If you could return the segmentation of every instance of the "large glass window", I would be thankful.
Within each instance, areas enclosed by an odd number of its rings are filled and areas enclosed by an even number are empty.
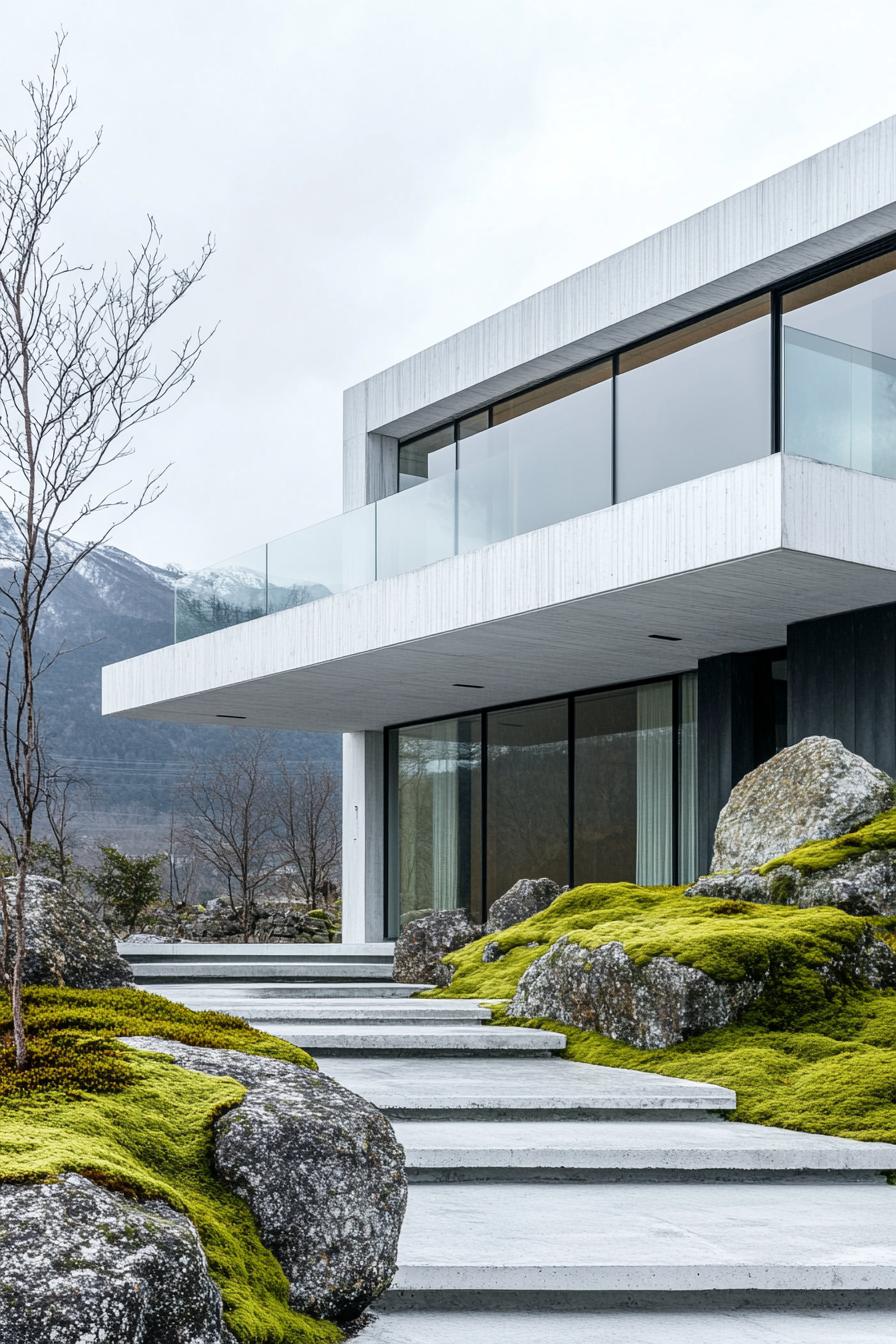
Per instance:
[[[784,447],[789,452],[881,475],[896,476],[896,254],[892,252],[788,294],[783,297]]]
[[[592,881],[635,881],[649,886],[673,882],[673,681],[663,681],[578,697],[575,702],[575,884]]]
[[[616,386],[617,500],[626,500],[755,459],[770,453],[770,299],[765,296],[636,348],[620,356]]]
[[[487,716],[487,906],[520,878],[548,876],[562,885],[568,881],[569,790],[568,785],[568,703],[566,699],[491,712]]]
[[[481,765],[480,716],[476,715],[391,730],[389,748],[392,761],[389,804],[391,831],[389,848],[391,919],[393,929],[400,929],[408,920],[428,911],[462,908],[478,912],[481,902]]]

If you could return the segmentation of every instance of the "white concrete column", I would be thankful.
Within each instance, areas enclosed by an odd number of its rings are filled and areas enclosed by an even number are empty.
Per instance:
[[[385,900],[383,868],[384,858],[384,737],[382,732],[367,731],[343,734],[343,849],[342,938],[345,943],[380,942],[384,936]]]

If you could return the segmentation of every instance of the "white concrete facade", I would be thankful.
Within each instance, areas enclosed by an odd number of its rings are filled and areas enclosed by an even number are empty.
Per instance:
[[[104,670],[103,711],[108,714],[210,723],[223,714],[244,716],[248,725],[344,731],[344,916],[346,941],[378,940],[383,932],[384,726],[690,669],[703,657],[781,645],[792,621],[896,601],[896,482],[800,458],[768,454],[758,443],[756,460],[301,606],[150,653]],[[343,508],[354,509],[397,490],[398,441],[863,247],[896,234],[896,121],[896,116],[506,309],[346,391],[344,407]],[[679,637],[674,645],[649,638],[665,632]]]

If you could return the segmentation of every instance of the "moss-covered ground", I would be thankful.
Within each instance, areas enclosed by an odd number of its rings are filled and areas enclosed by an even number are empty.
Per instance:
[[[565,1032],[568,1057],[577,1061],[650,1071],[728,1086],[738,1093],[738,1119],[828,1134],[896,1142],[896,992],[874,992],[857,984],[833,985],[816,972],[820,964],[845,951],[872,926],[878,935],[892,942],[894,921],[861,919],[827,907],[810,909],[686,897],[683,888],[642,888],[627,883],[577,887],[528,920],[446,956],[456,970],[449,988],[429,992],[434,996],[506,1001],[495,1008],[496,1020],[511,1023],[506,1007],[525,968],[562,935],[588,948],[617,939],[637,964],[661,954],[701,969],[719,979],[735,981],[769,972],[770,990],[761,996],[738,1025],[710,1032],[665,1050],[639,1050],[589,1032],[545,1020],[526,1020],[524,1024]],[[504,954],[495,962],[482,963],[484,945],[497,940]]]
[[[25,1072],[15,1071],[11,1045],[9,1003],[0,997],[0,1180],[50,1181],[63,1172],[78,1172],[110,1188],[142,1198],[159,1198],[188,1215],[200,1234],[212,1276],[221,1289],[227,1322],[239,1341],[250,1344],[330,1344],[343,1338],[337,1326],[305,1317],[288,1308],[288,1283],[275,1257],[263,1246],[248,1206],[217,1181],[212,1166],[214,1119],[241,1100],[246,1090],[233,1080],[186,1071],[162,1056],[133,1051],[115,1041],[117,1035],[153,1035],[194,1045],[231,1048],[315,1067],[307,1053],[224,1014],[195,1012],[140,990],[89,991],[33,989],[25,993],[31,1059]]]

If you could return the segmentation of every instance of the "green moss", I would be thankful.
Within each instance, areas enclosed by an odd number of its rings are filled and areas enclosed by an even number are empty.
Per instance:
[[[115,1042],[115,1035],[154,1035],[191,1044],[230,1048],[313,1066],[308,1054],[224,1014],[196,1013],[154,995],[135,990],[87,991],[36,989],[26,992],[26,1013],[31,1049],[30,1068],[18,1075],[12,1065],[8,1000],[0,1000],[4,1034],[0,1063],[0,1180],[50,1181],[67,1171],[79,1172],[106,1186],[142,1198],[160,1198],[189,1217],[199,1232],[213,1278],[221,1289],[228,1325],[244,1344],[330,1344],[343,1338],[337,1326],[305,1317],[288,1308],[288,1283],[275,1257],[262,1244],[248,1206],[219,1182],[213,1171],[213,1123],[218,1116],[241,1101],[246,1089],[234,1081],[180,1069],[164,1056],[133,1051]]]
[[[647,888],[624,883],[583,885],[559,897],[545,910],[497,935],[488,936],[444,957],[456,969],[449,988],[430,992],[441,997],[510,998],[523,971],[561,935],[588,949],[618,940],[637,965],[661,954],[702,970],[720,981],[738,982],[746,978],[768,978],[768,987],[760,1001],[764,1024],[785,1027],[796,1012],[822,1008],[836,992],[816,970],[847,952],[866,934],[868,922],[828,907],[805,909],[685,896],[685,888]],[[482,952],[488,942],[497,942],[504,954],[496,962],[482,963]]]
[[[896,807],[880,814],[867,824],[853,831],[829,840],[810,841],[761,865],[756,870],[760,875],[765,875],[784,865],[788,865],[803,873],[817,872],[829,869],[848,859],[859,857],[870,850],[896,847]]]

